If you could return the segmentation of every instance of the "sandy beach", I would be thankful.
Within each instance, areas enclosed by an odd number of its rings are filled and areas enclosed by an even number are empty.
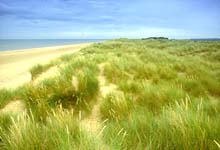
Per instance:
[[[76,52],[85,47],[93,43],[82,43],[84,44],[79,44],[60,46],[49,47],[39,48],[26,49],[22,50],[4,51],[0,52],[0,88],[15,88],[21,85],[30,81],[31,81],[31,75],[29,71],[31,67],[37,64],[43,64],[47,63],[53,59],[58,57],[64,54],[68,54]]]

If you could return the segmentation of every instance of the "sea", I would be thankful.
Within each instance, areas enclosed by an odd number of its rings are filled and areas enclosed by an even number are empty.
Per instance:
[[[25,49],[34,48],[46,47],[55,46],[67,45],[74,44],[86,43],[93,42],[101,42],[106,40],[104,39],[0,39],[0,51],[13,50]]]

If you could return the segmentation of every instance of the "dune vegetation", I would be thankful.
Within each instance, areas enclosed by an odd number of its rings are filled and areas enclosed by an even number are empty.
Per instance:
[[[144,39],[140,40],[118,39],[94,44],[75,53],[66,55],[54,60],[50,63],[45,65],[37,65],[30,69],[32,76],[32,81],[16,89],[0,89],[0,108],[5,108],[12,101],[18,100],[26,104],[23,113],[9,112],[0,112],[0,149],[13,150],[33,149],[50,150],[83,149],[87,150],[102,149],[132,149],[130,150],[139,149],[188,150],[195,149],[208,150],[220,149],[220,42],[216,41],[166,40],[168,39]],[[48,72],[53,67],[57,67],[57,73],[52,76],[45,77],[41,80],[37,80],[42,74]]]

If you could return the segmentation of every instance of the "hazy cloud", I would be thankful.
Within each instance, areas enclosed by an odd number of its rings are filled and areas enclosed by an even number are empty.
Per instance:
[[[159,34],[177,38],[178,34],[173,34],[174,31],[184,37],[196,36],[197,37],[205,37],[210,36],[220,37],[220,0],[203,0],[195,1],[187,0],[183,1],[179,0],[139,0],[135,1],[129,0],[51,0],[1,0],[0,5],[0,18],[1,22],[0,27],[0,38],[19,38],[27,37],[25,34],[36,36],[33,32],[42,32],[42,34],[38,34],[39,38],[44,37],[43,34],[47,34],[46,37],[55,36],[66,36],[71,37],[71,33],[79,32],[82,33],[87,32],[90,37],[93,35],[96,38],[121,36],[136,37],[159,35]],[[67,32],[70,30],[69,34],[62,34]]]

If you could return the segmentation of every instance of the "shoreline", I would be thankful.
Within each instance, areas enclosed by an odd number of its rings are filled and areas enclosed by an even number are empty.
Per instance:
[[[58,57],[65,54],[69,54],[77,52],[81,49],[86,47],[94,43],[95,42],[90,42],[92,43],[86,43],[76,44],[57,46],[46,47],[36,48],[25,49],[15,50],[0,51],[0,89],[3,88],[15,88],[31,81],[31,75],[29,71],[31,67],[37,64],[45,64]]]
[[[12,52],[18,52],[27,51],[31,51],[45,49],[52,49],[63,48],[70,47],[78,45],[91,44],[96,43],[94,42],[90,42],[86,43],[82,43],[70,44],[59,45],[49,46],[36,47],[30,48],[14,49],[4,50],[0,50],[0,55],[1,53]]]
[[[25,49],[42,48],[47,47],[64,46],[79,44],[89,43],[93,43],[105,41],[105,39],[0,39],[0,52],[5,51],[23,50]]]

